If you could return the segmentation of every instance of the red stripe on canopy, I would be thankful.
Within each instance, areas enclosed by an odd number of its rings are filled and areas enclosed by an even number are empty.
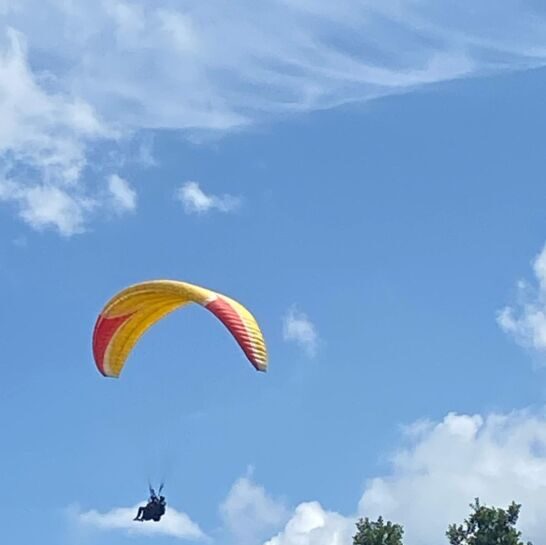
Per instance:
[[[249,360],[256,369],[260,370],[254,356],[252,342],[245,325],[242,319],[236,310],[226,301],[222,297],[218,297],[204,306],[211,311],[227,328],[232,334],[242,349]]]
[[[130,317],[132,313],[127,314],[110,318],[101,316],[99,316],[95,325],[93,336],[93,355],[98,369],[103,376],[107,376],[104,369],[104,357],[109,344],[112,338],[118,330]]]

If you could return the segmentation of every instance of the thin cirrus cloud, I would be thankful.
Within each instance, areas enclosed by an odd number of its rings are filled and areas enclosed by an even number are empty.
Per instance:
[[[314,357],[317,352],[319,341],[319,336],[316,327],[307,315],[295,307],[291,307],[287,312],[283,318],[283,339],[288,342],[293,342],[300,346],[309,357]]]
[[[312,0],[264,0],[259,11],[250,0],[206,2],[191,0],[182,6],[173,0],[114,0],[76,3],[59,0],[23,0],[0,3],[0,200],[9,204],[33,228],[52,229],[67,235],[79,232],[109,203],[84,174],[89,170],[89,157],[97,144],[115,146],[143,129],[225,132],[289,113],[306,112],[413,90],[428,84],[501,71],[544,66],[546,59],[546,12],[538,2],[461,0],[448,6],[432,0],[373,0],[368,2]],[[58,213],[54,219],[37,204],[36,191],[55,193]]]
[[[221,196],[205,193],[198,182],[192,181],[188,181],[179,188],[176,193],[176,197],[182,204],[187,214],[203,214],[213,211],[217,211],[226,213],[235,211],[240,207],[241,198],[230,195],[221,195]]]
[[[533,270],[535,278],[534,285],[522,279],[517,284],[517,293],[516,302],[512,305],[506,306],[497,313],[497,321],[500,327],[520,344],[525,347],[535,351],[542,356],[546,355],[546,247],[545,245],[533,262]]]
[[[128,181],[116,174],[112,174],[108,180],[108,188],[113,202],[113,206],[118,213],[135,210],[137,203],[137,194],[131,187]]]

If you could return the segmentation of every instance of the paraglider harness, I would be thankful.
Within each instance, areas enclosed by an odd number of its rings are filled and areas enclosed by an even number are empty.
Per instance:
[[[150,497],[147,505],[143,507],[139,507],[137,515],[134,520],[137,521],[159,521],[166,511],[166,502],[165,497],[160,494],[164,486],[162,484],[159,489],[159,498],[156,494],[154,490],[151,486],[149,487],[150,493]]]

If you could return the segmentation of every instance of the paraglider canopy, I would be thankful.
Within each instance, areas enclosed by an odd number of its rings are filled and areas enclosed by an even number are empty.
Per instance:
[[[196,303],[213,313],[231,333],[256,370],[265,372],[267,368],[267,352],[263,335],[253,315],[243,305],[228,297],[202,287],[183,282],[170,280],[157,280],[140,283],[129,287],[114,296],[103,309],[96,322],[93,335],[93,354],[98,369],[104,376],[118,378],[131,351],[146,330],[171,312],[190,303]]]

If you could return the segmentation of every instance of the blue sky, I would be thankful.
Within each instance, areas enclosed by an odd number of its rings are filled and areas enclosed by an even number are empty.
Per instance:
[[[544,11],[538,5],[508,2],[471,15],[469,1],[450,13],[427,2],[377,3],[268,2],[259,14],[246,2],[178,5],[174,2],[97,3],[95,8],[52,1],[0,3],[0,245],[2,376],[2,481],[2,540],[14,544],[218,543],[244,545],[336,545],[349,542],[357,516],[384,516],[404,524],[409,545],[439,543],[448,524],[463,519],[475,495],[492,504],[523,503],[521,523],[525,536],[538,541],[546,530],[540,517],[546,485],[546,395],[544,367],[546,348],[546,231],[543,139],[545,70]],[[258,375],[214,317],[198,308],[185,308],[152,329],[135,349],[120,380],[104,380],[93,365],[90,342],[95,318],[107,299],[128,284],[154,278],[184,279],[233,296],[251,309],[263,328],[270,352],[270,372]],[[133,508],[145,499],[147,480],[165,480],[170,513],[160,525],[133,525]]]

